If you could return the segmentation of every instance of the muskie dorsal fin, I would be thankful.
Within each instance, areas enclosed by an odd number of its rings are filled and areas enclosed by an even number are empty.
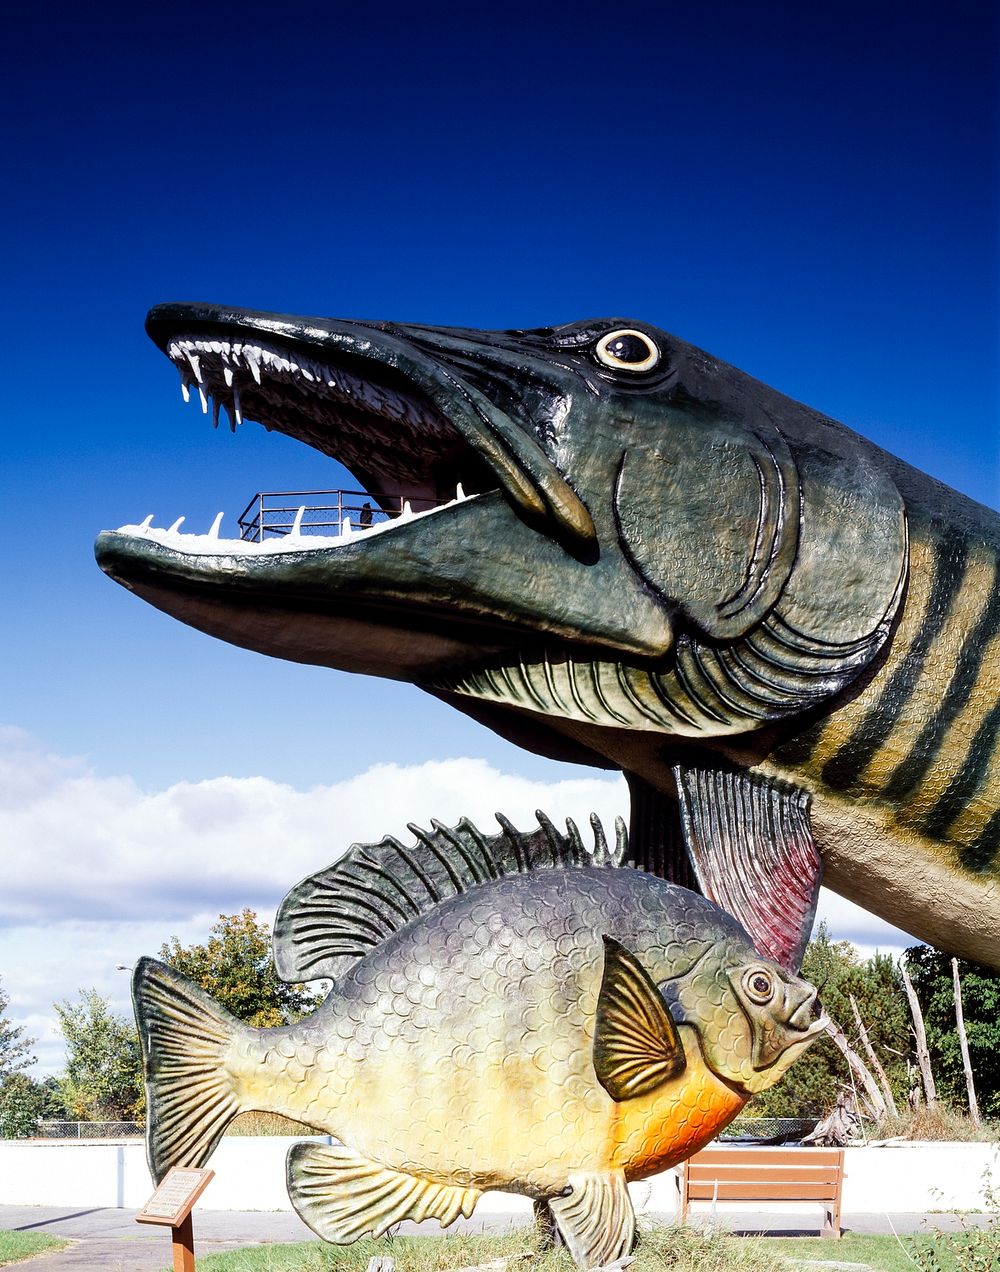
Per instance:
[[[824,867],[809,826],[809,793],[776,780],[741,772],[674,767],[686,846],[703,894],[742,923],[758,951],[793,972],[798,970],[812,928]]]
[[[684,1049],[676,1026],[658,989],[636,958],[610,936],[603,937],[605,951],[604,972],[598,1001],[593,1047],[594,1067],[601,1085],[618,1102],[646,1094],[682,1071],[686,1063]]]
[[[521,833],[499,812],[500,835],[484,835],[466,818],[451,829],[434,820],[430,832],[410,823],[408,827],[417,842],[408,847],[389,835],[376,844],[353,845],[336,863],[299,883],[283,900],[275,920],[273,954],[278,975],[287,982],[336,977],[396,931],[444,901],[471,888],[508,875],[573,865],[620,865],[627,853],[627,831],[621,819],[616,819],[615,847],[610,847],[597,814],[590,815],[595,845],[588,848],[571,819],[563,835],[540,810],[536,830]]]

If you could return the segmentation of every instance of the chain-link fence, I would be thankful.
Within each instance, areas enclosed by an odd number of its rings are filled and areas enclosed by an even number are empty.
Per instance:
[[[37,1124],[32,1138],[67,1139],[109,1139],[142,1137],[144,1133],[144,1125],[134,1121],[83,1122],[58,1121],[41,1121]]]
[[[725,1140],[784,1142],[798,1140],[812,1131],[817,1123],[818,1118],[773,1118],[748,1116],[735,1119],[719,1138]],[[36,1125],[33,1137],[65,1140],[72,1139],[96,1139],[141,1138],[144,1134],[144,1126],[136,1121],[96,1122],[42,1121]]]
[[[800,1118],[775,1118],[746,1116],[736,1118],[720,1136],[721,1140],[731,1141],[735,1140],[780,1143],[795,1141],[810,1133],[818,1123],[818,1117]]]

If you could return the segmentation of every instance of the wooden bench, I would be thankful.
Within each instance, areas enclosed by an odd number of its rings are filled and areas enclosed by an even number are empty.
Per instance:
[[[822,1236],[840,1237],[841,1233],[841,1204],[844,1157],[843,1149],[820,1148],[722,1147],[711,1146],[694,1155],[684,1163],[678,1176],[681,1221],[685,1222],[691,1201],[816,1201],[824,1207],[824,1221],[820,1231]]]

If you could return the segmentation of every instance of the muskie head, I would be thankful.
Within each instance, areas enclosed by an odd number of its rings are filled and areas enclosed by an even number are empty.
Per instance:
[[[843,429],[648,324],[615,318],[530,331],[488,332],[281,316],[193,304],[160,306],[148,315],[148,333],[180,370],[183,388],[224,406],[235,423],[250,417],[340,460],[370,494],[376,522],[336,536],[316,537],[295,524],[284,537],[259,544],[135,525],[99,537],[97,559],[112,577],[175,617],[236,644],[289,659],[414,681],[536,749],[567,754],[540,741],[552,721],[565,734],[634,730],[698,737],[742,732],[814,705],[852,680],[884,643],[899,601],[907,562],[903,505],[874,448]]]

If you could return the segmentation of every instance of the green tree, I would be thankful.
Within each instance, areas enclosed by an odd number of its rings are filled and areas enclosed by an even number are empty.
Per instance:
[[[0,1082],[8,1076],[29,1067],[35,1062],[35,1057],[29,1052],[35,1040],[24,1036],[23,1027],[13,1025],[6,1017],[9,999],[0,983]]]
[[[831,940],[827,926],[821,922],[807,948],[800,974],[817,986],[824,1009],[843,1030],[852,1046],[862,1054],[850,998],[853,994],[870,1039],[882,1063],[898,1101],[904,1102],[907,1082],[905,1059],[910,1047],[907,1009],[899,974],[891,958],[878,954],[864,961],[850,942]],[[775,1087],[755,1098],[748,1112],[762,1116],[807,1116],[825,1114],[832,1107],[841,1088],[852,1086],[848,1064],[831,1040],[824,1036],[815,1043]]]
[[[907,950],[904,957],[923,1013],[933,1071],[939,1096],[958,1111],[968,1111],[967,1095],[955,1015],[954,990],[950,956],[928,946],[916,946]],[[982,1114],[990,1119],[1000,1117],[1000,974],[960,960],[959,965],[965,1022],[977,1096]]]
[[[322,999],[300,984],[286,984],[279,979],[273,963],[269,934],[265,925],[259,923],[255,912],[248,908],[237,914],[219,916],[205,944],[183,947],[176,936],[160,949],[160,958],[196,983],[236,1017],[258,1027],[274,1027],[289,1023],[316,1009]]]
[[[41,1120],[62,1120],[66,1118],[67,1112],[59,1079],[52,1077],[39,1081],[22,1071],[7,1075],[0,1083],[0,1138],[15,1138],[31,1135]]]
[[[79,992],[77,1003],[66,1001],[54,1004],[67,1047],[67,1061],[63,1086],[67,1106],[74,1118],[91,1121],[142,1119],[144,1097],[138,1036],[132,1021],[111,1012],[109,1000],[92,989]]]

